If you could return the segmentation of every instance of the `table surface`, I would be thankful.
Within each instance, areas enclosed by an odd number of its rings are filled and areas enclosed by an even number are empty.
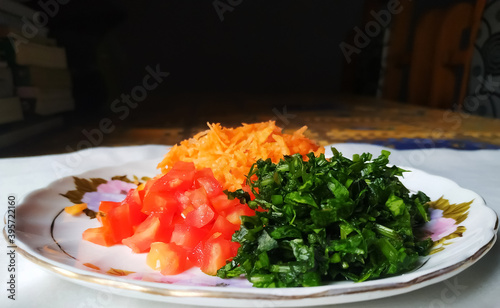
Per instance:
[[[166,151],[166,146],[150,146],[97,148],[74,153],[36,157],[0,159],[2,200],[0,200],[0,210],[6,212],[6,194],[15,194],[19,203],[31,191],[45,187],[49,183],[63,176],[80,174],[88,170],[110,166],[117,166],[130,161],[152,159],[158,162]],[[367,307],[469,307],[498,307],[497,301],[500,290],[500,245],[496,244],[482,259],[463,272],[445,281],[405,294],[366,302],[354,303],[341,306],[354,308]],[[67,307],[74,304],[78,307],[115,307],[134,308],[147,306],[151,308],[162,307],[187,307],[182,305],[167,304],[131,298],[101,290],[96,290],[79,286],[45,271],[19,255],[17,255],[17,298],[15,302],[7,299],[7,293],[3,291],[0,297],[0,307]],[[473,190],[482,196],[490,207],[500,213],[500,195],[497,190],[500,185],[500,159],[500,150],[480,150],[474,151],[443,149],[426,149],[422,150],[392,150],[391,163],[412,167],[451,179],[463,187]],[[366,144],[336,144],[337,149],[350,158],[351,154],[364,152],[380,153],[382,147]],[[7,281],[7,267],[8,261],[6,253],[1,253],[0,258],[0,281]],[[67,166],[62,169],[53,166]],[[61,175],[60,170],[66,172]]]
[[[1,157],[64,153],[39,157],[13,158],[0,158],[0,197],[4,198],[7,194],[16,193],[19,201],[32,190],[45,187],[48,183],[62,176],[76,175],[91,169],[142,159],[161,158],[165,151],[164,146],[120,147],[129,145],[154,144],[164,145],[176,143],[204,129],[207,121],[220,123],[230,126],[245,122],[254,122],[274,119],[285,130],[292,130],[307,124],[310,136],[324,145],[346,141],[378,143],[392,147],[401,147],[401,141],[410,140],[413,150],[393,151],[391,162],[413,167],[452,179],[462,186],[479,193],[496,212],[500,213],[500,196],[498,192],[500,185],[500,150],[480,150],[476,151],[441,149],[432,149],[437,146],[454,147],[468,147],[472,144],[477,148],[498,148],[500,144],[500,120],[482,118],[465,114],[363,98],[336,99],[332,102],[331,98],[317,99],[314,108],[304,109],[293,102],[302,101],[301,97],[288,100],[280,98],[274,107],[263,103],[262,112],[256,113],[245,111],[254,100],[249,100],[241,104],[241,113],[236,111],[226,114],[215,114],[209,110],[209,104],[201,106],[189,119],[182,118],[163,121],[157,112],[144,110],[121,122],[112,118],[116,127],[112,133],[107,134],[91,149],[72,153],[85,138],[82,132],[85,128],[88,132],[97,127],[95,123],[73,125],[62,131],[46,134],[41,137],[8,149],[0,150]],[[410,293],[389,298],[345,305],[345,307],[469,307],[475,305],[481,307],[498,307],[497,300],[500,289],[500,246],[496,244],[483,259],[462,273],[446,281]],[[18,255],[17,262],[19,273],[17,302],[7,300],[5,291],[0,299],[0,307],[67,307],[70,303],[79,307],[176,307],[176,305],[145,301],[80,287],[44,271]],[[347,155],[367,151],[380,152],[380,147],[363,143],[357,144],[340,143],[336,146]],[[85,157],[78,165],[67,169],[65,174],[55,174],[51,167],[56,162],[63,164],[76,157]],[[6,253],[1,253],[1,282],[6,279]],[[6,212],[6,202],[0,202],[0,210]]]
[[[0,150],[0,157],[13,157],[71,152],[88,146],[89,139],[92,146],[117,146],[151,144],[160,144],[173,145],[207,128],[206,122],[218,122],[225,126],[235,126],[246,123],[274,120],[285,132],[297,129],[305,125],[309,127],[307,135],[323,145],[339,142],[365,142],[400,148],[426,148],[441,147],[464,148],[500,148],[500,120],[476,116],[464,113],[419,106],[366,97],[338,97],[326,95],[308,95],[287,96],[210,96],[188,95],[176,96],[168,99],[169,103],[164,109],[152,109],[145,106],[130,111],[128,116],[122,119],[120,115],[112,114],[96,117],[86,122],[73,117],[64,129],[48,133]],[[99,123],[105,117],[112,121],[113,132],[98,133]],[[195,109],[190,108],[192,100],[198,102]]]

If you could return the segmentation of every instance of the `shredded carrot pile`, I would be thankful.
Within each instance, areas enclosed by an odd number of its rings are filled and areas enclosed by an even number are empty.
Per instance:
[[[196,135],[192,138],[182,141],[179,145],[175,145],[166,155],[158,167],[164,173],[168,172],[176,161],[194,162],[196,168],[211,168],[217,180],[221,182],[225,189],[234,190],[241,188],[253,163],[261,158],[265,159],[269,158],[276,163],[284,156],[299,153],[304,156],[312,151],[317,155],[324,152],[324,148],[317,145],[303,134],[307,127],[303,127],[291,134],[281,134],[281,128],[276,126],[274,121],[255,123],[256,124],[245,124],[236,128],[225,128],[218,124],[208,124],[209,129]]]

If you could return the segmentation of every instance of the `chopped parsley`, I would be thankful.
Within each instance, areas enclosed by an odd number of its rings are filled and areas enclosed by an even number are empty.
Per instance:
[[[411,194],[398,178],[406,171],[395,166],[389,166],[389,151],[383,151],[379,157],[372,160],[372,154],[353,155],[352,160],[343,156],[333,147],[333,157],[329,160],[322,154],[316,158],[311,152],[305,162],[300,154],[284,157],[277,165],[269,160],[258,160],[252,167],[247,178],[255,198],[251,200],[244,191],[226,192],[232,198],[237,198],[253,209],[261,208],[265,211],[257,211],[255,216],[241,216],[242,224],[232,240],[241,244],[236,257],[218,271],[217,276],[224,278],[237,277],[243,274],[256,287],[284,287],[317,286],[329,281],[346,279],[358,282],[400,274],[414,269],[418,264],[419,257],[427,254],[432,244],[431,239],[419,240],[414,232],[429,220],[428,207],[429,198],[422,192]]]

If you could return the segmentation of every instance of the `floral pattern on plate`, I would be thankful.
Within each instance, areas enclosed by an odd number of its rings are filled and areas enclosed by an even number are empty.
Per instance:
[[[103,247],[82,240],[82,234],[87,228],[98,227],[100,223],[83,215],[71,216],[62,209],[72,204],[61,195],[75,189],[74,178],[68,177],[52,183],[45,188],[32,192],[16,209],[16,237],[17,251],[28,260],[68,281],[99,290],[134,297],[165,302],[222,307],[257,307],[262,306],[285,307],[299,307],[336,304],[369,300],[406,293],[448,279],[464,270],[482,258],[491,248],[496,240],[498,225],[497,215],[477,193],[461,187],[451,180],[409,167],[402,167],[410,171],[401,181],[411,192],[421,190],[433,200],[446,199],[451,206],[437,205],[432,210],[433,221],[440,220],[433,228],[438,242],[442,240],[446,247],[423,259],[421,267],[403,275],[357,283],[345,281],[332,282],[321,287],[268,289],[253,288],[243,279],[226,280],[206,275],[195,268],[175,276],[164,276],[147,267],[144,254],[132,254],[128,248],[122,245]],[[82,174],[78,178],[90,179],[97,178],[113,180],[115,174],[141,174],[155,176],[154,160],[131,162],[123,165],[96,169]],[[458,231],[462,236],[453,236]],[[471,201],[470,205],[460,206]],[[454,213],[459,209],[461,214]]]
[[[434,242],[430,255],[444,250],[446,245],[453,243],[450,240],[457,237],[461,237],[466,230],[466,226],[460,225],[467,217],[470,206],[473,201],[465,202],[458,204],[452,204],[446,199],[442,197],[437,200],[429,202],[430,221],[426,223],[420,231],[422,237],[426,238],[430,237]],[[134,189],[141,184],[138,178],[134,175],[134,181],[129,180],[126,176],[114,176],[109,180],[98,178],[91,178],[89,179],[74,177],[75,189],[60,195],[65,197],[75,204],[86,203],[88,208],[92,212],[98,212],[100,201],[108,201],[119,202],[123,200],[130,189]],[[82,263],[87,267],[106,274],[117,276],[127,276],[131,274],[136,274],[128,277],[137,280],[141,280],[170,283],[179,279],[165,277],[160,274],[150,274],[146,275],[127,270],[113,268],[101,269],[101,267],[91,263]],[[215,286],[228,286],[224,283],[216,283]],[[95,213],[90,215],[86,212],[91,218],[95,218]],[[144,177],[140,180],[146,181],[148,177]]]

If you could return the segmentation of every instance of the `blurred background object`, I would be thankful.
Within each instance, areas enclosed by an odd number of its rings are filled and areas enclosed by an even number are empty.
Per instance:
[[[476,38],[474,45],[474,52],[471,61],[471,68],[467,92],[470,97],[465,101],[463,106],[465,111],[491,117],[500,118],[500,2],[496,1],[489,1],[483,12]]]
[[[376,95],[383,98],[431,107],[461,109],[466,95],[472,56],[474,51],[477,34],[481,23],[486,1],[409,1],[395,14],[386,14],[383,8],[387,1],[366,1],[364,16],[366,26],[375,20],[389,25],[377,34],[379,45],[371,47],[374,62],[381,62],[377,74],[371,74],[372,80],[353,82],[352,77],[343,83],[348,87],[357,84],[370,84],[378,86],[366,90],[356,91],[361,94]],[[349,76],[355,76],[359,73],[353,65],[346,68]],[[354,60],[362,62],[370,55],[362,54]]]
[[[177,0],[140,2],[128,0],[72,1],[63,0],[29,1],[1,0],[0,5],[0,156],[19,156],[73,151],[84,148],[79,141],[86,140],[93,146],[105,146],[152,143],[173,144],[205,128],[206,121],[232,125],[251,121],[275,119],[285,130],[306,124],[321,142],[363,141],[384,143],[388,140],[399,140],[409,147],[408,138],[433,139],[435,145],[466,148],[473,141],[475,148],[500,145],[500,121],[473,116],[500,118],[500,90],[496,30],[500,28],[500,5],[497,1],[475,0],[461,1],[399,0],[331,1],[277,1],[213,0],[209,1]]]

